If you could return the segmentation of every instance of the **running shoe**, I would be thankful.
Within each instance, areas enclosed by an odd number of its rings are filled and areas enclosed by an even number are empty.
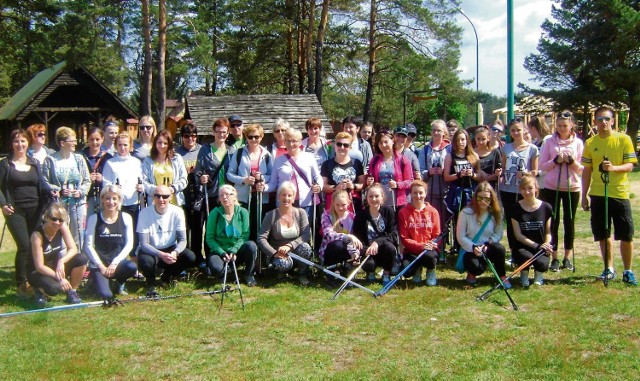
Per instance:
[[[616,275],[615,271],[612,270],[608,268],[604,270],[601,275],[597,277],[597,279],[602,280],[606,279],[609,280],[614,280],[616,276]]]
[[[428,270],[426,276],[426,282],[427,286],[436,286],[437,282],[436,274],[436,270],[434,269],[430,269],[432,270]]]
[[[35,288],[34,293],[36,306],[39,308],[45,308],[47,304],[47,299],[45,295],[41,292]]]
[[[376,274],[373,272],[367,274],[367,281],[371,282],[375,282],[376,278]]]
[[[562,262],[562,267],[567,270],[573,270],[573,266],[571,260],[570,262],[569,258],[564,258]]]
[[[504,287],[504,289],[508,290],[512,288],[513,287],[509,281],[505,276],[500,277],[500,278]]]
[[[550,265],[549,270],[554,272],[558,272],[560,269],[559,264],[559,260],[557,259],[553,259]]]
[[[69,290],[67,293],[67,295],[66,302],[70,304],[78,304],[82,302],[82,301],[78,294],[76,290]]]
[[[529,287],[530,283],[529,282],[529,270],[522,270],[520,273],[520,283],[523,288],[525,288]]]
[[[535,271],[534,274],[534,285],[541,286],[544,284],[544,281],[543,277],[544,273],[537,271]]]
[[[633,272],[634,271],[626,270],[623,274],[623,282],[631,286],[636,286],[639,284],[638,283]]]
[[[475,285],[476,283],[476,276],[470,273],[468,273],[465,280],[467,284],[471,285]]]

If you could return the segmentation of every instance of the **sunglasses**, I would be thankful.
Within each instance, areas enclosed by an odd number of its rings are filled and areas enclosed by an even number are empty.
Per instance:
[[[287,130],[283,129],[279,129],[281,130],[275,130],[272,132],[277,133],[283,133]]]
[[[286,142],[290,144],[296,144],[301,142],[298,140],[287,140]]]
[[[558,117],[561,118],[568,119],[572,117],[574,115],[570,112],[568,111],[564,111],[566,112],[560,113]]]
[[[138,127],[142,130],[152,130],[153,128],[153,126],[151,125],[141,125]]]
[[[610,117],[606,117],[600,116],[602,117],[597,117],[596,120],[599,121],[603,121],[607,122],[611,121],[612,118]]]
[[[191,134],[183,134],[182,137],[185,138],[197,138],[197,134],[195,133]]]
[[[62,218],[54,217],[49,216],[48,219],[53,222],[63,223],[63,219]]]
[[[348,148],[350,147],[350,143],[345,143],[337,142],[335,143],[337,147]]]
[[[476,196],[476,199],[479,201],[483,201],[487,203],[490,203],[491,201],[491,197]]]
[[[45,133],[41,132],[42,133],[37,133],[36,136],[39,137],[45,137]]]
[[[64,140],[63,142],[67,143],[76,144],[77,142],[77,140]]]
[[[242,124],[232,124],[231,127],[234,128],[238,128],[242,127]]]
[[[524,120],[520,117],[517,117],[513,119],[509,122],[510,126],[512,124],[519,123],[520,123]]]
[[[251,140],[259,140],[261,137],[257,135],[251,135],[246,137],[248,138],[246,139]]]
[[[160,194],[154,194],[154,197],[157,199],[162,199],[166,200],[170,198],[171,196],[172,195]]]
[[[494,132],[498,132],[502,133],[503,131],[502,129],[493,127],[493,128],[490,129]]]

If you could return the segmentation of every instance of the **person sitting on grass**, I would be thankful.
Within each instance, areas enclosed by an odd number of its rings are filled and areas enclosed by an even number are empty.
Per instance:
[[[549,256],[553,251],[551,232],[552,209],[550,204],[538,199],[538,185],[535,177],[529,173],[524,173],[520,181],[519,188],[522,199],[516,205],[510,221],[513,228],[515,239],[515,244],[512,257],[516,265],[520,266],[541,250],[544,250],[544,254],[538,257],[532,264],[534,268],[534,285],[544,285],[543,273],[549,269]],[[520,271],[520,282],[523,288],[529,287],[529,267]]]
[[[137,265],[127,258],[134,246],[133,220],[130,215],[121,211],[122,195],[119,186],[111,184],[104,187],[100,193],[101,212],[92,215],[88,218],[84,251],[90,259],[90,269],[97,295],[104,300],[112,300],[115,294],[127,295],[124,287],[125,281],[137,273]],[[109,280],[113,280],[112,287],[109,287]]]
[[[390,275],[396,254],[397,235],[395,214],[392,208],[384,206],[384,190],[380,184],[375,183],[366,191],[366,197],[367,207],[357,213],[354,220],[352,229],[353,233],[364,245],[364,255],[369,255],[371,256],[363,266],[363,270],[368,273],[367,278],[370,281],[375,281],[375,267],[382,267],[383,271],[382,282],[384,286],[390,282]]]
[[[293,268],[293,259],[288,255],[289,251],[307,259],[311,259],[312,253],[310,243],[310,229],[308,216],[304,209],[294,207],[293,204],[296,197],[296,189],[294,183],[285,180],[278,188],[277,197],[278,204],[277,208],[267,213],[264,218],[258,235],[257,244],[260,250],[267,255],[270,265],[281,274],[285,274]],[[308,285],[309,281],[306,276],[308,265],[299,262],[298,267],[299,282],[303,285]]]
[[[351,200],[346,190],[338,190],[333,193],[330,209],[323,212],[321,220],[321,226],[323,238],[319,253],[321,260],[323,259],[324,266],[329,266],[349,260],[355,265],[358,261],[362,247],[362,243],[358,238],[351,234],[355,214],[349,211],[351,204]],[[333,278],[327,278],[328,281],[333,281]]]
[[[233,260],[245,264],[245,279],[247,286],[252,287],[256,285],[256,279],[252,276],[257,255],[257,245],[249,239],[249,212],[239,205],[236,190],[233,186],[226,184],[219,187],[218,198],[220,205],[211,211],[206,226],[206,242],[210,249],[211,254],[207,259],[207,265],[213,275],[218,276],[223,274],[226,264]]]
[[[457,239],[461,246],[466,252],[463,258],[464,267],[467,272],[466,282],[472,285],[476,284],[476,277],[486,271],[487,265],[482,254],[492,263],[498,275],[502,280],[505,288],[510,290],[511,286],[505,275],[505,248],[500,242],[503,235],[503,228],[501,208],[496,193],[488,182],[482,181],[476,188],[469,207],[464,208],[459,215],[457,225]]]
[[[66,302],[72,304],[77,304],[82,302],[76,291],[81,282],[88,260],[84,254],[78,252],[73,236],[69,228],[68,221],[69,217],[65,207],[59,203],[53,203],[44,214],[42,224],[35,229],[31,236],[31,247],[33,258],[33,263],[35,270],[29,273],[28,279],[34,290],[36,304],[40,308],[46,307],[47,301],[47,296],[53,296],[63,292],[67,293]],[[70,280],[67,279],[67,274],[70,274]]]
[[[421,274],[422,266],[427,268],[427,277],[426,282],[428,286],[435,286],[437,282],[435,269],[438,259],[437,244],[433,242],[441,232],[440,219],[437,210],[425,201],[427,194],[427,184],[420,180],[414,180],[411,184],[411,203],[400,210],[398,217],[398,228],[401,242],[404,247],[402,266],[406,267],[418,257],[423,251],[427,252],[404,276],[413,276],[413,282],[418,285],[422,280]]]
[[[159,185],[154,189],[153,200],[153,205],[148,206],[140,212],[137,228],[140,243],[138,259],[140,269],[145,277],[147,286],[147,297],[152,298],[159,297],[155,289],[156,283],[156,269],[160,268],[164,270],[160,278],[163,283],[168,283],[174,277],[186,270],[195,266],[196,262],[195,254],[187,248],[186,229],[185,219],[183,210],[178,206],[169,203],[173,193],[169,186]]]

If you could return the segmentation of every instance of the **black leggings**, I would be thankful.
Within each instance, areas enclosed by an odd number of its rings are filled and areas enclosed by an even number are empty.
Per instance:
[[[109,286],[109,279],[104,276],[97,268],[91,268],[91,274],[93,278],[96,294],[102,299],[113,299],[113,294]],[[128,279],[132,277],[137,271],[137,265],[130,260],[123,260],[117,266],[112,279],[114,279],[119,283],[123,284]]]
[[[52,296],[62,293],[64,291],[57,280],[55,278],[42,274],[35,270],[28,275],[28,280],[34,289],[41,289],[46,294]],[[65,273],[68,277],[71,274],[72,270],[78,267],[85,266],[88,262],[88,258],[84,253],[79,253],[69,260],[65,265]]]
[[[331,266],[345,261],[349,260],[351,257],[347,249],[347,245],[341,240],[334,240],[328,244],[325,250],[323,263],[325,267]]]
[[[375,267],[382,267],[385,272],[390,272],[393,266],[394,261],[396,254],[396,248],[391,241],[383,241],[383,243],[378,246],[378,251],[376,255],[370,257],[365,263],[362,268],[366,272],[375,272]],[[367,250],[363,249],[362,253],[363,257],[367,255],[363,253]]]
[[[504,211],[505,221],[506,219],[508,244],[511,250],[513,251],[517,243],[511,222],[511,218],[513,217],[516,205],[516,204],[521,197],[519,193],[515,193],[511,192],[501,191],[500,194]]]
[[[36,206],[26,208],[22,208],[14,206],[15,213],[10,216],[5,216],[6,224],[16,244],[17,249],[15,259],[15,278],[18,285],[27,281],[27,274],[29,269],[33,269],[33,264],[32,255],[30,249],[30,237],[36,226],[41,220],[39,213],[39,208]]]
[[[485,254],[487,258],[493,265],[499,277],[505,276],[505,247],[499,243],[491,243],[486,246],[487,248]],[[464,256],[464,266],[465,270],[473,275],[477,276],[481,274],[486,270],[488,266],[485,260],[481,256],[477,256],[473,253],[466,253]]]
[[[404,277],[410,277],[416,274],[417,271],[421,266],[426,268],[429,270],[435,269],[437,263],[438,255],[437,251],[433,250],[429,250],[423,255],[419,261],[415,264],[405,273]],[[419,256],[408,253],[404,253],[402,264],[402,268],[405,268]]]
[[[145,277],[147,286],[155,286],[156,268],[165,269],[160,279],[163,281],[168,281],[173,277],[178,275],[183,271],[195,266],[196,262],[196,257],[194,253],[188,249],[185,249],[184,251],[178,254],[176,263],[168,264],[158,257],[147,254],[140,251],[138,259],[139,266],[141,271]],[[175,246],[164,249],[160,249],[165,252],[170,252],[174,250]]]
[[[251,205],[247,205],[245,202],[241,202],[241,206],[248,210],[250,218],[249,223],[249,240],[255,242],[257,241],[258,224],[257,215],[258,215],[257,200],[258,197],[256,192],[251,193]],[[265,216],[268,205],[263,203],[260,218],[260,222],[262,221],[264,216]],[[268,194],[262,194],[263,200],[268,200]]]
[[[535,253],[536,252],[530,249],[519,248],[512,252],[512,257],[515,263],[519,266],[534,256]],[[543,254],[536,259],[532,264],[535,270],[539,272],[546,272],[549,267],[549,257],[547,254]],[[529,269],[530,266],[526,268]]]
[[[573,248],[575,232],[575,218],[580,196],[580,192],[574,192],[558,191],[558,204],[562,204],[562,211],[564,234],[564,250],[572,250]],[[556,207],[556,190],[542,189],[539,197],[544,201],[548,202],[552,206],[552,210],[555,212],[556,218],[552,219],[552,225],[551,229],[552,239],[551,243],[557,251],[559,246],[558,243],[558,232],[560,223],[559,214],[559,205]]]
[[[238,250],[236,254],[236,265],[241,264],[245,264],[245,276],[251,275],[253,271],[257,255],[257,245],[252,241],[246,241]],[[213,275],[220,276],[224,271],[224,267],[225,263],[221,256],[212,253],[207,260],[207,264]]]

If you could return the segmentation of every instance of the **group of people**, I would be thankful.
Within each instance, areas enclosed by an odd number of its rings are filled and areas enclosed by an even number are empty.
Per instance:
[[[546,270],[560,271],[558,233],[562,203],[564,231],[563,268],[571,269],[575,215],[580,195],[583,208],[591,207],[594,236],[600,243],[606,265],[602,277],[614,279],[609,219],[613,221],[616,239],[621,241],[625,283],[637,285],[631,266],[633,228],[627,174],[637,160],[629,138],[613,130],[613,110],[601,106],[595,113],[598,134],[584,144],[576,135],[572,112],[559,113],[553,134],[540,117],[525,126],[519,117],[507,123],[511,143],[502,141],[505,126],[500,122],[475,128],[472,135],[452,122],[437,120],[431,124],[431,140],[417,149],[414,143],[418,130],[411,124],[373,134],[373,126],[356,117],[346,117],[332,143],[324,139],[322,121],[311,117],[305,124],[307,137],[280,118],[273,126],[273,145],[261,146],[265,131],[258,123],[245,126],[238,114],[213,121],[213,142],[198,144],[198,128],[190,122],[180,129],[181,144],[177,148],[167,130],[158,131],[152,117],[142,116],[135,142],[114,119],[88,131],[86,147],[76,154],[77,139],[73,128],[59,127],[55,134],[58,152],[45,147],[45,125],[34,125],[11,132],[11,154],[0,162],[0,205],[17,246],[15,266],[18,297],[34,295],[38,305],[45,305],[47,297],[66,291],[69,304],[81,302],[76,289],[88,272],[95,293],[104,300],[126,292],[125,283],[131,277],[144,277],[149,298],[157,295],[156,287],[195,267],[221,278],[231,262],[244,266],[243,279],[247,286],[256,286],[255,273],[271,267],[282,277],[295,274],[301,284],[309,284],[307,264],[296,259],[318,260],[327,268],[356,266],[361,263],[368,281],[376,281],[376,268],[381,268],[381,282],[386,285],[400,268],[412,265],[406,275],[419,285],[425,267],[427,286],[437,285],[436,264],[443,259],[448,226],[455,232],[451,245],[471,285],[491,262],[506,288],[512,287],[505,275],[506,248],[501,244],[505,220],[509,249],[515,265],[533,258],[534,284],[542,285]],[[519,276],[522,287],[530,286],[527,268]]]

